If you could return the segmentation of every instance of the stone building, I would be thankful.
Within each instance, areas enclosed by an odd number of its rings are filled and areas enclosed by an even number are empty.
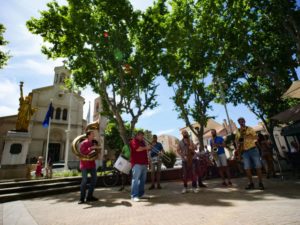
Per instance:
[[[68,123],[69,118],[70,120],[69,144],[68,153],[68,161],[77,161],[76,156],[71,153],[71,143],[74,138],[83,133],[83,129],[86,125],[86,122],[83,118],[83,106],[85,102],[84,98],[78,93],[67,90],[62,88],[65,79],[71,76],[70,71],[63,66],[54,68],[54,80],[53,85],[32,90],[32,107],[37,108],[38,109],[31,118],[28,130],[28,135],[30,138],[30,142],[27,157],[27,162],[36,157],[46,155],[46,150],[48,129],[43,127],[42,124],[49,107],[50,102],[52,101],[52,105],[54,109],[53,112],[50,129],[49,148],[49,156],[53,158],[53,162],[64,161],[65,157]],[[15,130],[17,115],[0,117],[0,156],[2,156],[4,146],[8,131]]]

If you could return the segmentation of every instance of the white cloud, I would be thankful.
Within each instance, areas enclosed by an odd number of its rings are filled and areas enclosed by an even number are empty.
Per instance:
[[[147,110],[142,114],[141,118],[147,118],[151,117],[156,114],[157,114],[162,111],[162,107],[158,107],[156,108],[151,110]]]
[[[56,59],[55,61],[51,60],[45,60],[41,59],[40,61],[31,59],[26,59],[20,63],[13,63],[7,66],[7,68],[12,69],[22,70],[26,71],[30,71],[34,74],[46,75],[53,76],[53,71],[55,66],[62,65],[62,60],[64,59]]]
[[[165,129],[167,130],[162,130],[157,132],[156,131],[157,135],[167,134],[171,133],[175,131],[175,129]]]
[[[0,110],[0,116],[4,116],[17,114],[18,105],[19,99],[18,101],[19,95],[17,94],[18,92],[18,88],[19,90],[18,84],[14,83],[7,79],[0,79],[0,103],[1,101]]]

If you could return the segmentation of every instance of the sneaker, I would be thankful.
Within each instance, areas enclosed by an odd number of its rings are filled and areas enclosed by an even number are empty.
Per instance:
[[[131,199],[135,202],[139,202],[141,200],[137,197],[135,197]]]
[[[246,190],[250,190],[254,189],[254,184],[253,183],[249,183],[245,188]]]
[[[182,192],[180,193],[184,194],[187,193],[187,188],[183,188]]]
[[[149,188],[149,190],[155,189],[155,186],[153,185],[152,184]]]
[[[93,196],[92,197],[88,197],[87,200],[88,201],[93,202],[94,201],[98,201],[98,198],[97,198]]]
[[[194,193],[198,193],[199,192],[199,188],[193,188],[193,191]]]
[[[228,186],[232,186],[232,182],[230,180],[228,183]]]
[[[206,185],[202,183],[201,182],[198,186],[202,188],[207,188],[207,185]]]
[[[157,188],[158,189],[162,189],[162,188],[158,183]]]
[[[259,183],[259,188],[260,190],[264,190],[265,189],[263,183]]]
[[[223,187],[227,187],[228,186],[226,182],[225,181],[221,184]]]
[[[78,201],[78,204],[82,204],[86,202],[85,201],[81,199]]]

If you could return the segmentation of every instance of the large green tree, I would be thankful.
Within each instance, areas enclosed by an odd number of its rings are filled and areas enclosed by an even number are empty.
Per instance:
[[[6,64],[9,58],[9,54],[6,52],[0,51],[0,69],[4,67]],[[5,28],[3,24],[0,24],[0,46],[3,46],[7,44],[9,42],[5,40],[3,36],[4,32],[5,32]]]
[[[174,89],[174,97],[172,98],[175,104],[175,108],[179,114],[179,118],[183,119],[185,123],[198,138],[201,149],[204,149],[203,136],[208,119],[213,118],[208,115],[208,111],[211,107],[210,104],[214,98],[214,94],[210,90],[205,79],[209,76],[210,66],[210,55],[207,54],[208,50],[208,41],[202,33],[197,6],[193,0],[182,1],[178,0],[171,1],[171,11],[164,17],[165,35],[164,42],[165,50],[162,58],[162,62],[163,73],[167,80],[169,85]],[[198,122],[200,126],[198,130],[192,126],[192,122]]]
[[[156,15],[164,13],[165,7],[160,1],[147,9],[144,13],[134,9],[128,0],[67,0],[67,5],[60,5],[54,1],[47,4],[49,10],[41,12],[41,18],[32,18],[27,22],[27,26],[32,33],[42,36],[45,41],[52,45],[43,46],[42,50],[49,58],[64,57],[68,59],[68,65],[73,73],[75,82],[80,86],[91,85],[95,92],[100,94],[106,110],[105,114],[110,114],[117,123],[119,132],[124,144],[133,132],[139,118],[145,110],[157,107],[155,78],[159,71],[158,58],[161,52],[161,46],[157,38],[161,29]],[[130,125],[129,134],[125,126],[127,121]],[[124,120],[124,115],[128,115],[129,121]]]
[[[281,97],[284,92],[289,86],[293,80],[298,79],[295,75],[295,68],[299,65],[295,59],[296,49],[296,42],[285,31],[285,21],[287,14],[290,10],[295,10],[295,1],[287,1],[282,5],[282,1],[270,0],[229,1],[219,0],[212,1],[198,1],[202,31],[201,35],[206,35],[207,39],[212,40],[209,44],[209,52],[212,56],[211,61],[211,72],[214,82],[220,85],[215,85],[217,94],[221,93],[220,88],[224,89],[227,101],[237,104],[242,103],[248,106],[255,115],[262,120],[272,133],[272,127],[269,121],[272,116],[289,107],[289,102],[282,100]]]

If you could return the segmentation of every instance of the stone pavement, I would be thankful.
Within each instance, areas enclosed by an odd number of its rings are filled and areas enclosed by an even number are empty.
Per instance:
[[[209,188],[202,189],[198,194],[193,193],[181,194],[182,186],[180,181],[162,183],[163,189],[157,190],[145,191],[150,198],[139,202],[134,202],[130,200],[130,195],[129,191],[118,192],[117,188],[97,188],[94,195],[99,198],[98,202],[87,204],[78,205],[79,192],[75,192],[26,200],[5,203],[0,205],[0,215],[2,219],[0,224],[7,225],[85,225],[83,224],[96,225],[165,225],[169,224],[174,225],[216,224],[217,225],[226,224],[230,225],[237,224],[250,225],[257,224],[261,225],[274,224],[300,224],[300,180],[287,180],[283,181],[276,179],[265,180],[266,191],[255,190],[249,191],[243,190],[246,183],[246,178],[241,178],[237,179],[233,179],[233,188],[221,188],[219,179],[209,180],[206,183]]]

